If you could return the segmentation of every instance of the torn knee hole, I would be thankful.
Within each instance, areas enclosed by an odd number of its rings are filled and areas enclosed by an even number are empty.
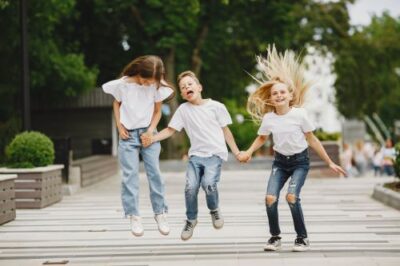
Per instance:
[[[265,198],[265,202],[267,206],[271,206],[275,203],[277,199],[276,197],[271,195],[267,195]]]
[[[287,194],[286,199],[288,203],[295,203],[296,201],[296,196],[293,194]]]

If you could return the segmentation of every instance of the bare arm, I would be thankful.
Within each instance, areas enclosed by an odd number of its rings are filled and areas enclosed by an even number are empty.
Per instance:
[[[162,115],[161,110],[162,102],[156,102],[154,108],[154,110],[150,125],[148,128],[146,133],[153,134],[153,133],[157,126],[160,120]]]
[[[330,158],[326,151],[319,140],[318,139],[313,133],[314,132],[306,132],[305,135],[307,141],[310,147],[315,150],[322,160],[326,162],[331,169],[338,173],[342,174],[346,176],[346,172],[339,166],[334,163]]]
[[[167,127],[155,135],[147,134],[142,134],[141,136],[141,140],[144,147],[148,147],[149,146],[153,143],[159,141],[161,141],[173,135],[176,131],[176,130],[170,127]]]
[[[121,102],[119,102],[116,100],[114,100],[113,103],[113,107],[114,115],[116,123],[118,129],[119,135],[122,138],[120,139],[125,139],[129,138],[129,135],[127,129],[121,124],[120,119],[120,108]]]
[[[170,137],[176,132],[176,130],[170,127],[167,127],[157,134],[153,136],[152,137],[152,142],[161,141]]]
[[[223,129],[224,137],[226,142],[230,148],[233,154],[236,156],[240,153],[240,150],[239,150],[235,141],[232,133],[229,128],[228,126],[221,128]]]
[[[258,150],[261,146],[263,146],[268,139],[270,137],[267,135],[259,135],[253,142],[251,146],[249,147],[247,151],[243,152],[239,157],[239,160],[242,162],[246,162],[250,160],[254,151]]]

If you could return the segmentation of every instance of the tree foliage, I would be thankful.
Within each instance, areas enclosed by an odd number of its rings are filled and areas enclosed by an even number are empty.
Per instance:
[[[255,73],[255,55],[264,53],[268,44],[274,43],[281,49],[290,48],[300,52],[307,43],[322,48],[337,46],[340,39],[348,37],[349,21],[346,4],[354,0],[343,0],[332,2],[309,0],[209,0],[205,1],[195,0],[121,0],[117,1],[99,0],[51,0],[47,1],[30,1],[29,11],[31,76],[32,91],[34,96],[41,98],[71,96],[77,95],[94,86],[97,73],[97,86],[118,76],[123,66],[137,56],[145,54],[156,54],[162,57],[166,66],[169,81],[174,82],[177,74],[182,71],[191,69],[199,76],[204,88],[204,97],[209,97],[226,102],[232,98],[235,102],[231,106],[244,106],[247,95],[245,88],[251,81],[244,70]],[[7,25],[2,34],[6,37],[0,39],[0,87],[7,88],[1,96],[7,94],[8,100],[15,99],[19,69],[14,59],[19,57],[18,1],[0,0],[0,25]],[[180,100],[178,95],[170,104],[173,112]],[[176,147],[183,141],[179,140],[171,145]]]
[[[337,78],[335,85],[336,89],[339,110],[345,117],[352,118],[361,118],[365,115],[370,115],[376,112],[387,124],[392,125],[394,119],[399,118],[400,106],[400,18],[392,18],[387,13],[382,16],[373,18],[371,24],[355,31],[349,38],[342,42],[342,46],[336,53],[336,59],[334,66]]]

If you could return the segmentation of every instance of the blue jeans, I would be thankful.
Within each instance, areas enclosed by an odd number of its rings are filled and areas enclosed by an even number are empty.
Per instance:
[[[268,217],[269,227],[271,235],[276,236],[281,233],[279,225],[278,212],[278,201],[280,192],[287,180],[291,177],[287,193],[288,197],[288,202],[291,212],[297,237],[307,238],[307,233],[300,201],[300,191],[305,182],[306,177],[309,170],[309,163],[308,148],[302,152],[290,156],[286,156],[275,152],[275,156],[270,177],[268,182],[267,191],[267,202],[269,196],[275,197],[275,201],[271,204],[266,203],[266,209]]]
[[[185,191],[186,216],[188,220],[193,220],[197,219],[198,209],[198,194],[200,186],[202,187],[206,194],[207,207],[211,210],[214,210],[218,208],[219,201],[217,185],[220,179],[222,160],[220,157],[214,155],[210,157],[191,156],[188,163],[187,169]]]
[[[140,182],[139,177],[139,153],[143,159],[150,190],[150,196],[153,212],[156,214],[167,212],[167,207],[164,195],[165,193],[165,185],[159,169],[159,156],[161,148],[159,141],[144,149],[140,140],[140,135],[146,131],[146,128],[139,128],[141,129],[129,130],[129,138],[125,140],[120,139],[118,150],[120,164],[122,171],[122,182],[121,195],[125,216],[135,215],[136,216],[140,216],[139,209],[139,186]]]

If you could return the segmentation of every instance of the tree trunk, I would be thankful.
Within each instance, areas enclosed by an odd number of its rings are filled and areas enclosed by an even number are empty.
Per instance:
[[[196,45],[193,50],[192,55],[192,70],[200,80],[200,75],[202,63],[201,55],[200,54],[202,48],[205,40],[208,34],[209,27],[208,26],[208,21],[206,20],[201,28],[197,34]]]
[[[176,86],[175,91],[175,97],[170,100],[168,104],[171,110],[171,114],[169,115],[168,120],[169,122],[179,105],[177,97],[179,97],[179,88],[177,88],[175,80],[176,80],[175,65],[175,49],[173,46],[163,58],[166,70],[166,78],[168,81]],[[184,136],[182,132],[176,132],[171,138],[167,139],[167,158],[182,158],[182,154],[186,154],[187,151],[183,149],[184,143]]]

